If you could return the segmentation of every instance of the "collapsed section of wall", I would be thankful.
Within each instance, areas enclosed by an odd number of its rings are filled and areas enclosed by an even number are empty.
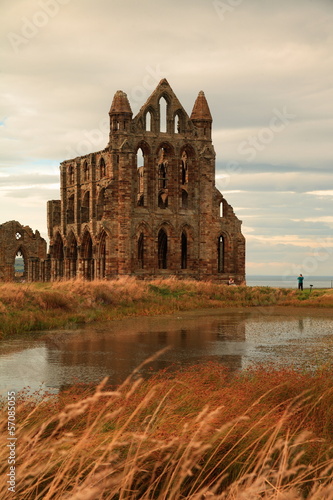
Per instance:
[[[0,225],[0,281],[49,281],[47,247],[46,241],[40,235],[39,231],[34,231],[28,226],[22,226],[18,221],[10,221]],[[15,270],[15,261],[18,256],[21,259],[19,268]]]

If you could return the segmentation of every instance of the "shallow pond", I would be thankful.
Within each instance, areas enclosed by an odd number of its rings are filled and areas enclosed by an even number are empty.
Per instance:
[[[141,363],[161,349],[170,346],[168,350],[139,370],[144,375],[165,367],[176,369],[182,366],[210,360],[221,362],[233,370],[243,369],[257,363],[266,363],[276,366],[292,365],[301,368],[313,368],[333,361],[333,310],[310,310],[283,308],[254,308],[227,310],[219,309],[180,313],[166,317],[142,317],[87,326],[81,329],[44,332],[23,338],[19,336],[0,342],[0,390],[3,395],[9,390],[19,390],[28,385],[32,391],[40,387],[56,392],[77,381],[86,382],[97,382],[108,375],[112,384],[119,384]]]

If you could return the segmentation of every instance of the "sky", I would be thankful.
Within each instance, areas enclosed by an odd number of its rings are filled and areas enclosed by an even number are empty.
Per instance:
[[[333,275],[333,0],[72,0],[1,0],[0,12],[2,20],[0,54],[0,224],[14,219],[38,231],[47,240],[47,200],[60,199],[59,166],[61,161],[105,148],[108,141],[108,112],[115,92],[120,89],[127,93],[135,115],[162,78],[166,78],[189,115],[199,90],[204,90],[213,118],[213,141],[216,153],[216,184],[242,221],[242,230],[247,242],[246,275]]]

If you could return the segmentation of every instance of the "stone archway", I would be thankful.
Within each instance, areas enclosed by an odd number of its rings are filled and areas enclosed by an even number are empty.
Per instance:
[[[40,235],[39,231],[33,232],[29,226],[22,226],[18,221],[10,221],[0,225],[0,281],[14,281],[15,279],[27,281],[43,281],[48,273],[47,271],[48,265],[46,246],[46,241]],[[22,257],[23,270],[15,275],[15,261],[19,253]]]
[[[65,264],[65,274],[67,279],[71,279],[76,277],[77,273],[77,263],[78,257],[77,240],[72,230],[67,239],[66,259]]]
[[[94,268],[93,249],[93,245],[91,236],[89,231],[87,229],[83,235],[81,248],[82,264],[82,270],[84,279],[90,280],[94,280]]]

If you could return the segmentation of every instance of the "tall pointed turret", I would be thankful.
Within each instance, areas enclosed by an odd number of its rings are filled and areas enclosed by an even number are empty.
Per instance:
[[[192,112],[190,117],[194,125],[200,130],[200,134],[202,138],[211,139],[212,117],[210,111],[204,92],[200,91],[196,100],[194,104]]]
[[[132,115],[132,111],[126,93],[120,90],[118,90],[114,95],[109,114],[119,114],[128,113]]]
[[[110,119],[110,135],[118,132],[122,134],[129,132],[129,124],[133,114],[126,93],[118,89],[114,96],[109,113]]]

